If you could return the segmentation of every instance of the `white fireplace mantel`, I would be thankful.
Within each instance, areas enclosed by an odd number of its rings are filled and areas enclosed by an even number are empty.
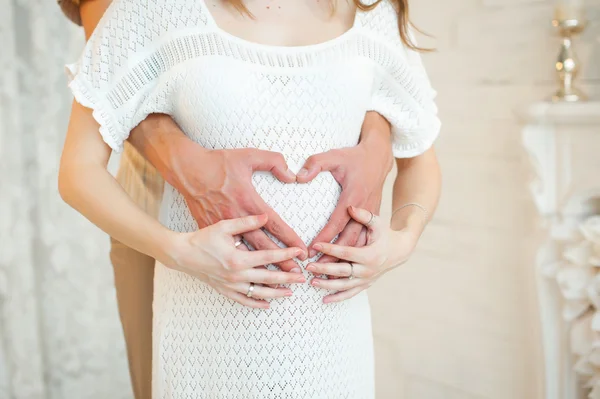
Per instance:
[[[584,393],[573,370],[575,358],[571,353],[569,339],[569,326],[562,314],[566,311],[555,278],[555,273],[561,261],[564,244],[576,236],[578,224],[584,217],[600,212],[600,102],[566,103],[555,103],[542,102],[531,105],[520,113],[524,126],[522,132],[522,143],[529,157],[534,176],[530,185],[530,191],[538,212],[536,225],[538,232],[535,265],[544,356],[545,386],[545,399],[581,399]]]

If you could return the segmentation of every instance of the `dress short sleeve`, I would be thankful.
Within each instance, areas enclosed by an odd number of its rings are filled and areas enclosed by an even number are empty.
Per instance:
[[[189,35],[181,35],[180,32],[200,29],[206,22],[206,18],[191,0],[172,2],[165,0],[116,0],[111,3],[88,41],[79,60],[66,66],[70,89],[78,103],[93,110],[93,115],[100,126],[100,132],[105,142],[116,152],[121,152],[131,130],[152,113],[162,113],[171,114],[172,102],[170,98],[177,80],[171,72],[177,65],[194,56],[192,43]]]
[[[392,129],[392,143],[393,153],[396,158],[408,158],[418,156],[430,148],[437,137],[441,126],[435,101],[436,92],[432,87],[418,52],[407,48],[401,40],[398,27],[398,18],[396,10],[389,0],[382,0],[378,6],[367,14],[371,13],[369,24],[373,28],[376,40],[381,41],[374,48],[378,54],[374,55],[378,69],[375,75],[374,89],[371,101],[370,109],[379,113],[390,122]]]

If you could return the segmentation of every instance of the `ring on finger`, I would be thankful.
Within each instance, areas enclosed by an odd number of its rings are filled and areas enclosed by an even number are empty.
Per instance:
[[[349,264],[350,266],[350,275],[348,277],[349,281],[350,280],[354,279],[354,264],[350,262]]]
[[[247,297],[250,298],[252,297],[255,287],[255,284],[251,282],[249,286],[248,290],[246,294]]]
[[[244,239],[240,238],[234,242],[234,244],[235,248],[239,247],[243,242],[243,240]]]
[[[370,212],[371,216],[369,221],[366,224],[366,226],[370,227],[372,226],[375,219],[375,216],[373,212]]]

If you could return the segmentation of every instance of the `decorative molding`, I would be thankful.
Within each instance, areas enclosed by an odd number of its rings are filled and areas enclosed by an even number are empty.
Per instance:
[[[582,300],[565,300],[557,283],[564,279],[564,250],[571,243],[580,238],[579,225],[583,219],[598,210],[596,198],[600,196],[600,180],[593,170],[600,157],[600,102],[576,103],[534,103],[519,114],[525,124],[522,131],[522,143],[528,155],[534,174],[529,188],[538,212],[538,248],[535,261],[538,296],[544,356],[545,382],[545,399],[580,399],[584,393],[575,371],[576,358],[573,354],[571,343],[573,322],[590,304]]]

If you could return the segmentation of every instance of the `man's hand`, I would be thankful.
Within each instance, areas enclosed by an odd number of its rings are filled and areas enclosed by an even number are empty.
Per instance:
[[[283,182],[292,183],[296,181],[296,177],[288,168],[283,156],[278,153],[254,149],[208,150],[189,139],[168,115],[151,115],[136,129],[141,128],[140,132],[133,131],[130,141],[159,171],[163,177],[183,195],[192,214],[201,229],[221,221],[245,216],[265,214],[269,216],[265,229],[289,247],[297,247],[304,250],[299,259],[307,259],[307,248],[301,239],[259,195],[252,184],[252,175],[254,171],[267,171]],[[277,249],[279,247],[261,229],[248,233],[244,233],[243,238],[257,250]],[[283,271],[291,271],[299,266],[292,259],[277,264]]]
[[[320,172],[329,171],[342,188],[342,192],[336,208],[332,214],[327,224],[309,246],[309,256],[312,257],[319,252],[312,248],[313,243],[322,242],[329,243],[339,234],[336,245],[347,246],[364,246],[366,242],[366,230],[363,225],[351,219],[348,210],[349,206],[365,209],[375,214],[379,214],[383,186],[386,178],[393,165],[393,158],[391,148],[390,127],[387,121],[376,112],[370,112],[366,115],[362,130],[360,143],[354,147],[333,150],[312,156],[308,159],[296,178],[299,183],[305,183],[315,178]],[[338,260],[330,255],[325,255],[319,259],[320,263],[331,263]]]

